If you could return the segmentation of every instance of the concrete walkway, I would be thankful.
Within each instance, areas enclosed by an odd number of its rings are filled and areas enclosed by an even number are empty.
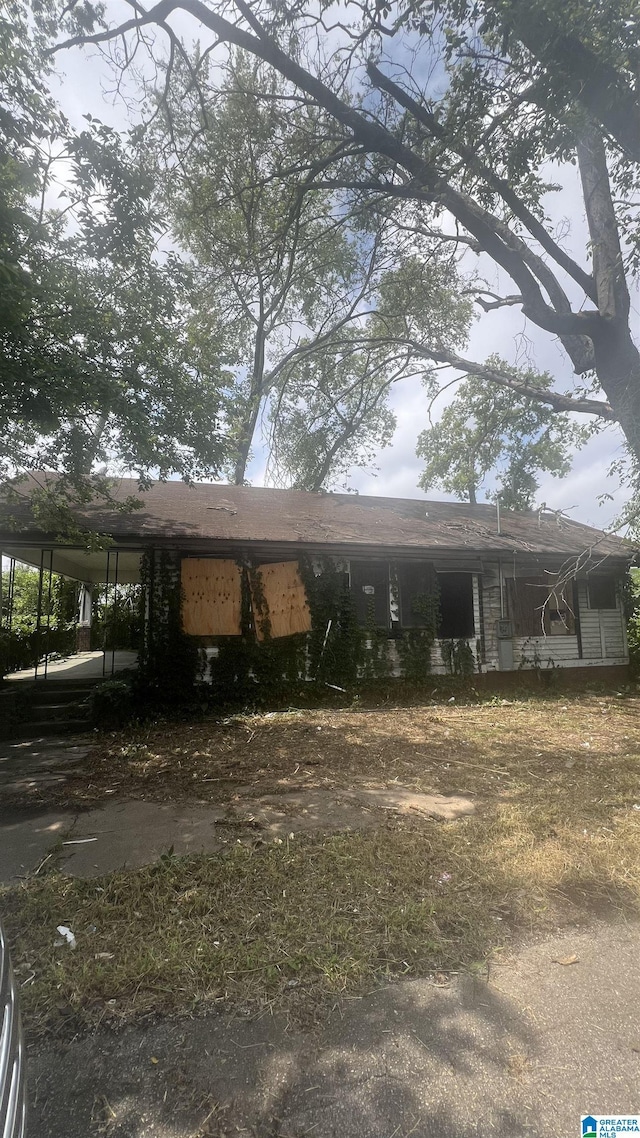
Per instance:
[[[474,804],[465,798],[415,794],[396,788],[386,791],[369,790],[337,792],[318,791],[243,798],[236,792],[228,803],[176,803],[141,800],[113,800],[99,808],[76,814],[65,812],[42,816],[37,813],[0,812],[0,883],[10,884],[29,875],[48,853],[56,867],[74,876],[91,877],[153,863],[170,848],[176,856],[216,852],[225,842],[239,838],[254,841],[259,831],[268,841],[292,833],[336,832],[380,826],[385,811],[417,814],[449,820],[473,812]]]
[[[33,738],[0,741],[0,884],[13,884],[33,874],[50,852],[54,850],[72,827],[75,821],[75,813],[43,806],[17,811],[10,806],[3,806],[3,796],[21,795],[27,799],[33,793],[46,798],[47,789],[64,781],[69,771],[86,757],[90,744],[85,740],[46,736]]]
[[[47,679],[73,682],[93,679],[110,678],[112,671],[116,672],[137,667],[137,653],[133,651],[119,650],[112,653],[107,651],[106,662],[102,651],[80,652],[68,657],[50,661],[47,666]],[[35,668],[30,668],[8,674],[5,678],[9,682],[33,681],[36,677]],[[39,664],[36,679],[44,681],[44,664]]]
[[[105,1132],[112,1138],[189,1138],[238,1134],[263,1138],[579,1138],[581,1113],[640,1113],[640,931],[637,926],[597,924],[587,931],[569,932],[523,948],[507,963],[492,969],[488,979],[458,978],[445,987],[426,981],[397,983],[366,998],[346,1001],[322,1027],[312,1031],[288,1030],[284,1020],[266,1015],[256,1021],[213,1015],[184,1021],[154,1021],[116,1033],[102,1029],[94,1035],[42,1048],[31,1059],[30,1085],[34,1099],[29,1138],[83,1138]]]
[[[194,801],[183,803],[135,799],[108,799],[99,808],[85,811],[52,810],[47,806],[48,790],[63,783],[89,753],[92,740],[89,734],[82,738],[41,738],[0,742],[0,884],[13,884],[31,875],[44,862],[74,876],[89,877],[152,863],[171,847],[176,856],[215,852],[239,834],[252,842],[259,831],[267,840],[296,834],[369,828],[380,825],[386,812],[451,820],[474,812],[474,803],[464,797],[421,794],[396,786],[380,789],[361,787],[355,789],[287,791],[255,797],[253,786],[237,786],[222,804]],[[15,810],[9,804],[17,799],[34,802],[34,808]]]

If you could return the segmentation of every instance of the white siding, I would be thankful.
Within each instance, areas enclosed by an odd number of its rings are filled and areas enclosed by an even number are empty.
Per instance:
[[[576,667],[629,662],[623,613],[619,597],[616,610],[593,610],[588,607],[588,593],[586,580],[579,580],[578,585],[579,616],[582,645],[582,658],[579,657],[577,635],[522,638],[517,636],[513,641],[514,669],[535,667]],[[500,597],[498,563],[484,565],[483,586],[483,600],[485,631],[486,671],[498,669],[498,647],[496,633],[496,622],[500,617]],[[524,566],[518,569],[518,576],[534,575],[536,568]]]
[[[589,608],[587,582],[583,580],[578,583],[580,615],[580,624],[582,636],[583,654],[584,661],[597,661],[602,663],[614,661],[619,662],[628,660],[628,652],[624,619],[620,595],[618,593],[616,609],[607,609],[597,610]]]
[[[441,650],[442,640],[436,640],[433,645],[431,655],[431,674],[449,674],[447,669],[444,664]],[[476,662],[475,669],[477,672],[477,644],[475,636],[466,641],[470,648]]]
[[[603,657],[603,646],[600,623],[600,615],[598,611],[589,609],[587,584],[585,580],[580,580],[578,584],[579,614],[583,654],[584,660],[596,660],[601,661]]]
[[[514,668],[525,668],[539,667],[543,669],[556,666],[565,667],[577,666],[580,662],[579,657],[577,635],[518,638],[514,638]]]

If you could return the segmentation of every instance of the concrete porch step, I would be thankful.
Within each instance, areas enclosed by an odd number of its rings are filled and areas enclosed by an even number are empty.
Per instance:
[[[89,718],[89,706],[85,699],[72,701],[67,701],[60,703],[39,703],[32,705],[31,710],[32,714],[44,722],[54,721],[58,722],[81,717]]]
[[[22,733],[28,730],[29,735],[46,737],[53,736],[66,736],[70,734],[85,733],[90,729],[90,720],[86,718],[70,718],[66,719],[48,719],[19,724]]]
[[[31,691],[32,699],[31,704],[38,707],[67,705],[86,700],[90,695],[93,685],[90,687],[62,686],[50,688],[48,684],[43,684],[41,688],[38,684]]]

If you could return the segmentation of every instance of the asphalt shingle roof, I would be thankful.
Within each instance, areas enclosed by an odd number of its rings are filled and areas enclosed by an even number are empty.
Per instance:
[[[529,552],[535,554],[579,555],[593,547],[595,555],[630,559],[636,550],[631,543],[552,513],[501,511],[501,534],[497,532],[496,506],[430,501],[199,483],[190,486],[178,481],[154,482],[148,491],[140,492],[136,479],[120,479],[113,489],[115,498],[139,497],[142,508],[123,514],[99,499],[73,510],[80,524],[88,529],[109,534],[116,539],[145,541],[179,539],[188,543],[221,543],[356,547],[391,549],[479,552]],[[29,520],[28,503],[18,511],[23,529],[35,537],[39,528]],[[0,506],[0,538],[7,509]],[[19,487],[20,492],[28,495],[28,482]],[[55,477],[38,475],[39,482]]]

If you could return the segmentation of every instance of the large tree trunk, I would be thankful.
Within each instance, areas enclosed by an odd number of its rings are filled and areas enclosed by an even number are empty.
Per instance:
[[[587,122],[582,128],[577,144],[577,153],[591,243],[599,319],[593,326],[592,336],[595,356],[596,373],[636,458],[640,463],[640,354],[631,336],[629,327],[630,299],[626,281],[617,221],[612,198],[605,150],[600,129],[593,123]]]
[[[247,413],[242,423],[239,442],[237,448],[237,455],[235,464],[233,481],[235,485],[244,485],[246,473],[253,438],[255,434],[261,403],[261,396],[259,392],[255,396],[252,394]]]
[[[251,446],[256,429],[264,392],[265,342],[265,333],[262,320],[257,327],[254,349],[254,359],[250,391],[247,408],[241,424],[236,460],[234,468],[234,485],[240,485],[244,484]]]
[[[596,366],[598,378],[609,399],[617,420],[621,425],[630,448],[636,460],[640,465],[640,353],[633,341],[627,327],[616,321],[608,328],[603,329],[594,340],[596,355]]]

